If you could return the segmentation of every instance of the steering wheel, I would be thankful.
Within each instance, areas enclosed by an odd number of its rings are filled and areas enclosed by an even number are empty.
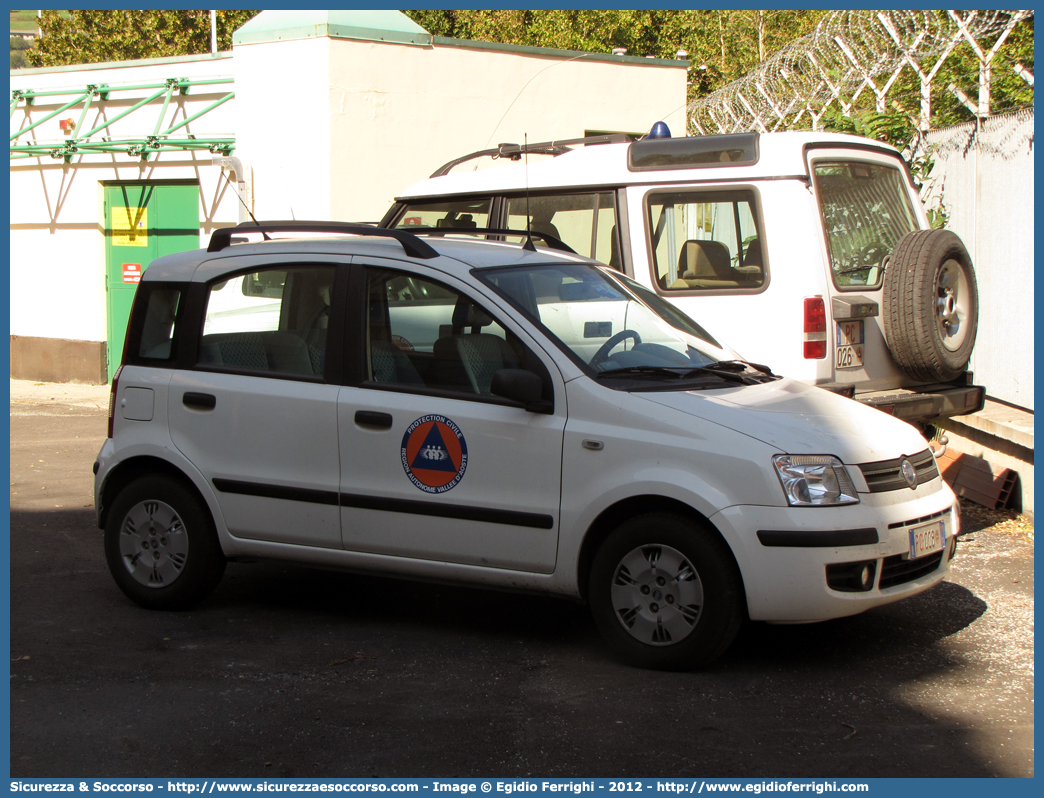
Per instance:
[[[620,343],[629,338],[633,339],[636,345],[641,344],[641,337],[635,330],[625,329],[611,336],[596,352],[589,362],[589,366],[596,367],[596,365],[606,359],[610,351]]]

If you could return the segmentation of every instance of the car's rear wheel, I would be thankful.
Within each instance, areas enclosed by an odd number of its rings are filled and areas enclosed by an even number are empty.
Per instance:
[[[721,655],[732,642],[742,622],[744,611],[742,584],[735,562],[722,539],[703,525],[670,513],[651,513],[627,520],[609,535],[596,554],[590,571],[589,600],[594,620],[610,647],[628,663],[641,667],[663,669],[684,669],[705,665]]]
[[[918,380],[944,382],[956,379],[967,367],[977,334],[978,306],[976,278],[969,254],[958,235],[946,230],[922,230],[909,233],[899,240],[890,258],[885,274],[883,297],[883,324],[887,342],[895,362],[911,376]]]
[[[126,595],[141,606],[152,609],[174,610],[187,608],[206,598],[219,583],[226,565],[209,511],[195,493],[184,484],[161,475],[148,475],[135,480],[118,494],[108,515],[104,540],[106,559],[113,578]]]

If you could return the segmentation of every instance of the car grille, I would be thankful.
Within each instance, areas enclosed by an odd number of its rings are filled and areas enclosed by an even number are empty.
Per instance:
[[[871,493],[891,491],[909,487],[901,471],[901,463],[903,458],[862,464],[858,466],[863,474]],[[934,479],[940,474],[930,449],[926,449],[921,452],[907,457],[916,470],[918,486]]]
[[[944,551],[940,551],[914,560],[904,559],[902,555],[894,555],[883,559],[879,589],[884,589],[907,583],[935,571],[941,565]]]

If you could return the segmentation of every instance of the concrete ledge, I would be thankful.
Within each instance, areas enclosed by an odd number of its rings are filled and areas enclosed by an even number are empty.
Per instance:
[[[94,384],[107,384],[106,342],[68,340],[10,335],[10,359],[11,365],[10,378],[60,383],[75,382]]]
[[[973,428],[1032,450],[1034,446],[1034,413],[1006,405],[987,399],[984,409],[978,413],[952,419],[956,423]]]

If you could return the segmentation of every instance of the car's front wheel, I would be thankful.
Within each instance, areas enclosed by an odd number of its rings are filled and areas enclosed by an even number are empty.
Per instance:
[[[669,513],[651,513],[627,520],[611,533],[598,550],[590,570],[588,593],[594,621],[609,645],[629,664],[656,669],[685,669],[707,664],[722,654],[732,642],[744,618],[743,584],[727,545],[714,532],[691,520]]]
[[[108,515],[104,543],[107,562],[113,578],[126,595],[141,606],[152,609],[174,610],[187,608],[206,598],[219,583],[226,565],[209,511],[193,491],[182,483],[160,475],[148,475],[135,480],[118,494]]]

